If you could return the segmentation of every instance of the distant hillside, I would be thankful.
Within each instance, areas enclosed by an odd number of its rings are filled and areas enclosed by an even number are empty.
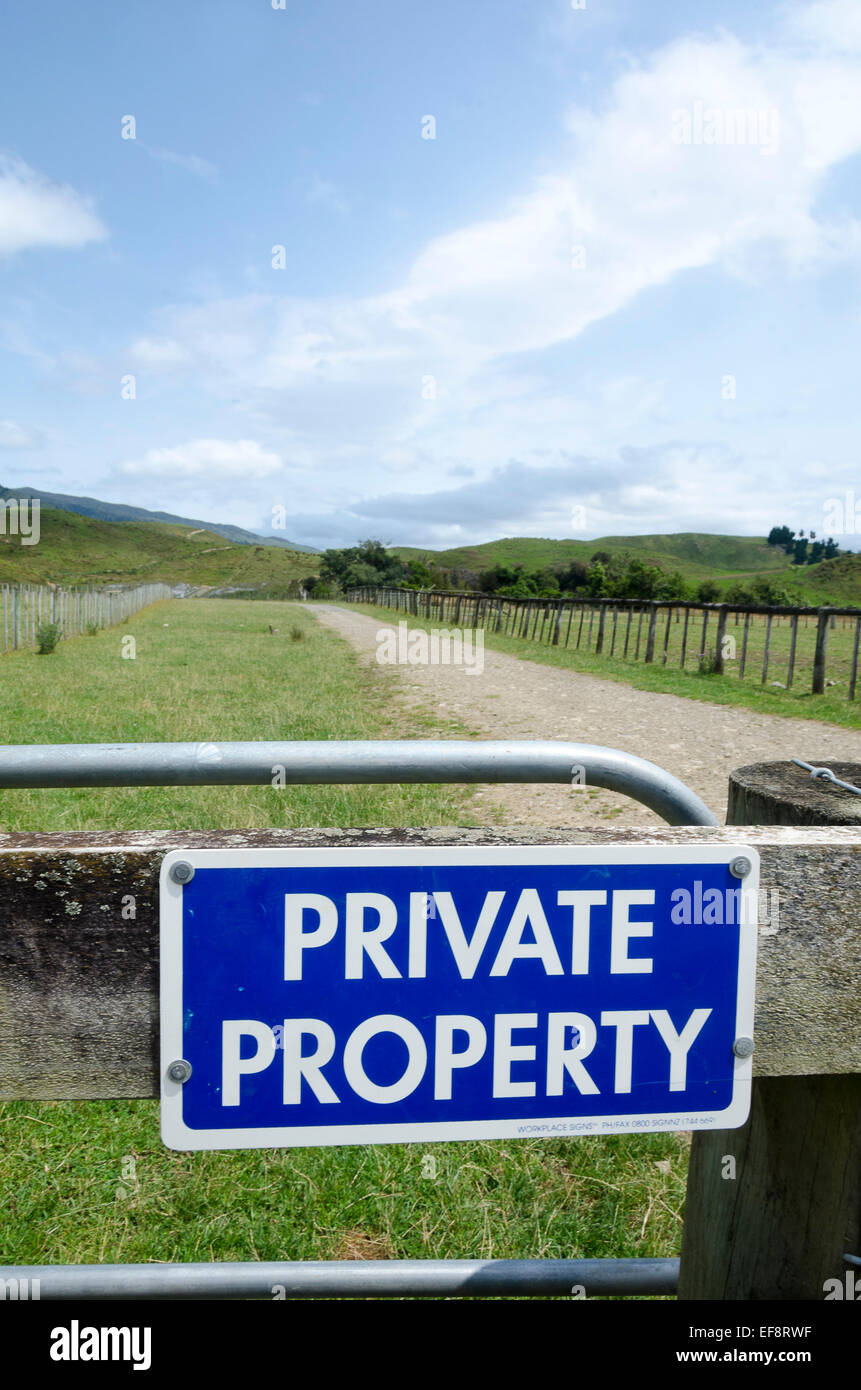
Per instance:
[[[0,498],[7,500],[11,498],[38,499],[43,507],[70,512],[104,521],[117,522],[163,522],[204,529],[222,536],[237,544],[274,546],[305,553],[318,553],[314,548],[277,537],[260,535],[229,524],[203,521],[121,504],[105,502],[94,498],[54,493],[42,489],[26,488],[7,489],[0,486]]]
[[[476,546],[437,551],[392,547],[404,559],[417,558],[446,567],[476,570],[488,568],[499,563],[507,565],[523,564],[528,568],[565,564],[573,560],[588,561],[595,552],[601,550],[612,554],[627,550],[644,561],[666,570],[679,570],[688,579],[731,577],[736,580],[743,574],[772,573],[789,568],[789,560],[781,549],[769,546],[764,538],[721,536],[702,533],[680,533],[662,535],[612,536],[586,541],[571,539],[557,540],[546,538],[507,538]]]
[[[69,510],[41,507],[40,540],[36,546],[23,546],[17,536],[0,534],[0,582],[109,583],[151,580],[223,589],[247,588],[272,597],[284,596],[292,583],[319,573],[320,553],[289,549],[285,543],[234,541],[212,528],[158,521],[105,521]],[[861,605],[861,553],[848,553],[812,566],[793,567],[783,551],[758,538],[680,534],[605,538],[589,541],[513,538],[445,551],[393,547],[402,558],[419,557],[442,568],[476,572],[498,563],[523,564],[529,569],[565,564],[574,558],[587,562],[596,551],[631,552],[667,571],[679,569],[690,584],[713,578],[722,590],[766,576],[777,579],[799,605]]]
[[[67,584],[148,581],[224,587],[253,587],[273,596],[281,596],[292,582],[318,573],[319,559],[316,554],[301,553],[282,546],[229,542],[222,534],[196,527],[148,521],[105,522],[71,511],[40,508],[40,538],[37,545],[23,546],[17,535],[0,535],[0,581]]]
[[[528,569],[562,566],[575,559],[587,563],[597,550],[613,554],[628,552],[666,572],[679,571],[688,583],[696,584],[710,578],[723,590],[764,577],[777,580],[800,605],[861,605],[861,553],[849,553],[816,565],[794,566],[782,548],[768,545],[766,538],[738,537],[697,533],[678,533],[630,536],[609,536],[588,541],[541,538],[507,538],[479,545],[438,551],[395,546],[392,550],[404,560],[414,558],[448,569],[477,572],[499,564],[511,566],[521,564]]]
[[[817,564],[803,567],[791,567],[781,581],[792,595],[798,594],[799,602],[808,603],[814,606],[829,604],[839,606],[861,606],[861,552],[851,552]]]

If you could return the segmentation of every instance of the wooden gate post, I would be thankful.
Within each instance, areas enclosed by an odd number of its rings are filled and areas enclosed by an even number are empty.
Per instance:
[[[861,1077],[848,1061],[846,1074],[754,1077],[750,1118],[740,1130],[693,1134],[688,1181],[678,1299],[786,1300],[823,1300],[826,1280],[837,1280],[842,1288],[848,1268],[843,1254],[861,1255]],[[861,826],[861,797],[816,779],[791,762],[749,765],[731,773],[728,825],[826,825]],[[821,1032],[826,1003],[812,988],[805,1010],[786,1022],[802,1034],[810,1026]],[[827,1020],[836,1041],[858,1031],[861,1013],[856,992],[853,1017],[835,1010]],[[817,926],[826,938],[830,932],[829,903],[835,887],[821,871],[816,896],[820,914]],[[827,763],[837,776],[858,786],[861,765]],[[813,866],[799,862],[798,872],[809,876]],[[782,895],[793,893],[791,880],[779,889]]]

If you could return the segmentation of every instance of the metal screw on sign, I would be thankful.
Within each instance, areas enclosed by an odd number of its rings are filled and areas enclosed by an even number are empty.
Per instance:
[[[169,871],[169,876],[172,881],[181,885],[186,884],[193,878],[195,870],[193,866],[189,863],[185,861],[180,861],[173,864]]]
[[[192,1073],[192,1068],[190,1063],[183,1059],[172,1062],[168,1067],[167,1072],[168,1077],[173,1081],[179,1083],[184,1083],[189,1079]]]
[[[739,856],[732,860],[729,865],[729,870],[732,875],[738,878],[743,878],[749,874],[752,867],[751,862],[747,857]]]
[[[745,1059],[753,1055],[754,1050],[754,1042],[752,1038],[746,1037],[738,1037],[733,1044],[733,1051],[734,1055],[740,1058]]]

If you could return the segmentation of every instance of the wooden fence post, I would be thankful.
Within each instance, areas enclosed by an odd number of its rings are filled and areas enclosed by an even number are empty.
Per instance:
[[[667,662],[669,639],[673,610],[671,602],[667,609],[667,614],[664,634],[662,658],[662,665],[666,666]]]
[[[720,675],[724,675],[724,642],[727,622],[728,608],[727,604],[721,604],[719,608],[715,652],[715,672]]]
[[[684,669],[686,657],[688,632],[690,609],[689,605],[685,605],[680,662],[680,667]]]
[[[844,1254],[861,1256],[861,1074],[854,1074],[849,1061],[846,1074],[755,1076],[750,1117],[742,1129],[693,1135],[687,1192],[679,1288],[680,1300],[719,1299],[749,1300],[825,1298],[825,1280],[845,1280]],[[728,825],[861,825],[861,798],[810,776],[791,763],[750,764],[731,773]],[[857,995],[854,1020],[827,1009],[820,981],[811,980],[803,1012],[787,1008],[787,1028],[820,1032],[828,1028],[835,1044],[859,1027]],[[843,885],[826,870],[819,872],[813,895],[822,912],[821,934],[828,935],[832,905]],[[802,855],[779,889],[788,909],[801,890],[802,878],[813,870]],[[788,955],[792,945],[770,922],[768,947]],[[860,765],[831,763],[835,775],[858,784]],[[760,934],[760,971],[762,975],[763,938]]]
[[[761,684],[765,685],[767,678],[770,650],[771,635],[774,615],[770,612],[767,617],[767,621],[765,641]]]
[[[814,661],[812,693],[817,694],[824,694],[825,682],[825,670],[828,632],[829,608],[820,608],[818,615]]]
[[[645,663],[651,663],[654,657],[658,604],[654,601],[650,601],[650,617],[645,655],[644,659]]]
[[[599,622],[595,648],[595,654],[601,654],[603,650],[607,604],[604,600],[599,602]]]
[[[854,701],[857,676],[859,649],[859,639],[861,639],[861,618],[855,619],[855,628],[853,650],[850,673],[849,692],[848,698]]]
[[[793,613],[791,620],[791,631],[790,648],[786,686],[789,690],[792,685],[794,670],[797,638],[798,622],[798,613]]]

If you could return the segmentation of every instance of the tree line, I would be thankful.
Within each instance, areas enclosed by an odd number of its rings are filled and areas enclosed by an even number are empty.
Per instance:
[[[319,575],[307,577],[302,583],[311,598],[333,598],[350,588],[370,586],[471,591],[512,598],[609,598],[709,603],[721,600],[737,604],[792,605],[797,600],[778,579],[762,576],[746,583],[736,583],[724,589],[714,580],[688,582],[678,569],[668,572],[626,551],[612,553],[597,549],[588,561],[572,560],[562,564],[528,568],[525,564],[506,565],[501,562],[480,570],[439,565],[418,558],[402,559],[374,538],[353,547],[327,550],[321,554]],[[840,551],[833,539],[817,540],[814,532],[796,534],[786,526],[771,528],[768,545],[780,545],[798,566],[836,557]]]
[[[797,534],[786,525],[772,527],[767,539],[770,546],[781,546],[795,565],[816,564],[822,560],[835,558],[841,553],[840,548],[833,538],[818,539],[812,529],[806,537],[803,529]]]

